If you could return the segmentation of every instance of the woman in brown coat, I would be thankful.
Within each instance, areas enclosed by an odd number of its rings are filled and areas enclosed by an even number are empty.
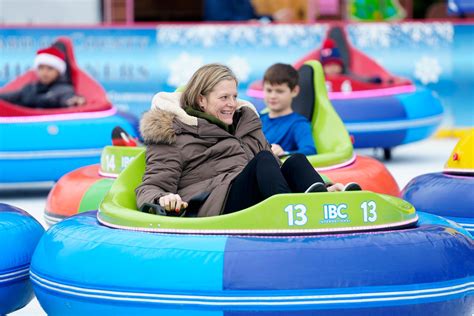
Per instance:
[[[292,155],[281,167],[279,160],[271,152],[271,147],[262,133],[260,120],[254,108],[250,103],[237,99],[237,79],[228,67],[218,64],[208,64],[196,71],[188,83],[183,93],[159,93],[153,98],[152,109],[143,116],[139,127],[146,145],[146,168],[142,184],[136,189],[137,205],[140,209],[145,203],[158,204],[169,211],[186,208],[191,199],[198,197],[204,202],[199,207],[198,216],[210,216],[233,212],[251,206],[277,193],[327,191],[322,179],[309,163],[304,155]],[[329,189],[335,191],[343,189],[339,183]]]

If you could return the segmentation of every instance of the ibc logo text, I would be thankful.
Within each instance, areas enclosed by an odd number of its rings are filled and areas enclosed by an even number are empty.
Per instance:
[[[339,204],[324,204],[323,206],[324,216],[324,220],[321,221],[321,223],[328,223],[347,222],[351,222],[348,218],[348,214],[346,212],[347,208],[347,204],[343,203]]]

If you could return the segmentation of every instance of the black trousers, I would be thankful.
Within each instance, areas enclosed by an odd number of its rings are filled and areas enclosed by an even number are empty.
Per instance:
[[[268,151],[262,151],[255,156],[235,179],[232,184],[230,190],[224,210],[224,214],[230,213],[244,209],[258,203],[275,194],[297,192],[303,192],[312,184],[316,182],[324,182],[320,175],[316,172],[307,159],[303,154],[295,154],[288,158],[283,164],[281,168],[272,153]]]

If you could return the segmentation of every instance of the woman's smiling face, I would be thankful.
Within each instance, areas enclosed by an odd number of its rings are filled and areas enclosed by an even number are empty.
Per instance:
[[[235,80],[223,80],[219,82],[207,96],[199,96],[199,104],[201,108],[204,112],[213,116],[217,118],[226,124],[230,126],[233,122],[233,116],[235,112],[237,105],[237,84]]]

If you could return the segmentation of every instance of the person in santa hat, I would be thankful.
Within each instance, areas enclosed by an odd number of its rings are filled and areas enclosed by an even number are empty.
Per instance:
[[[320,61],[323,67],[323,69],[326,75],[336,75],[344,73],[344,62],[337,47],[335,45],[334,41],[330,39],[326,39],[323,44],[323,46],[320,52]]]
[[[37,80],[24,86],[19,90],[0,94],[0,99],[4,100],[11,103],[32,108],[63,108],[81,105],[85,103],[85,98],[75,95],[73,86],[67,82],[65,75],[67,67],[65,54],[55,47],[52,46],[47,48],[38,50],[34,62],[34,66],[37,76]]]
[[[335,76],[344,74],[346,76],[352,79],[364,82],[380,84],[383,80],[378,76],[364,76],[358,75],[349,71],[346,67],[339,51],[333,40],[329,38],[324,41],[323,46],[320,52],[320,61],[323,67],[323,70],[326,76]]]

